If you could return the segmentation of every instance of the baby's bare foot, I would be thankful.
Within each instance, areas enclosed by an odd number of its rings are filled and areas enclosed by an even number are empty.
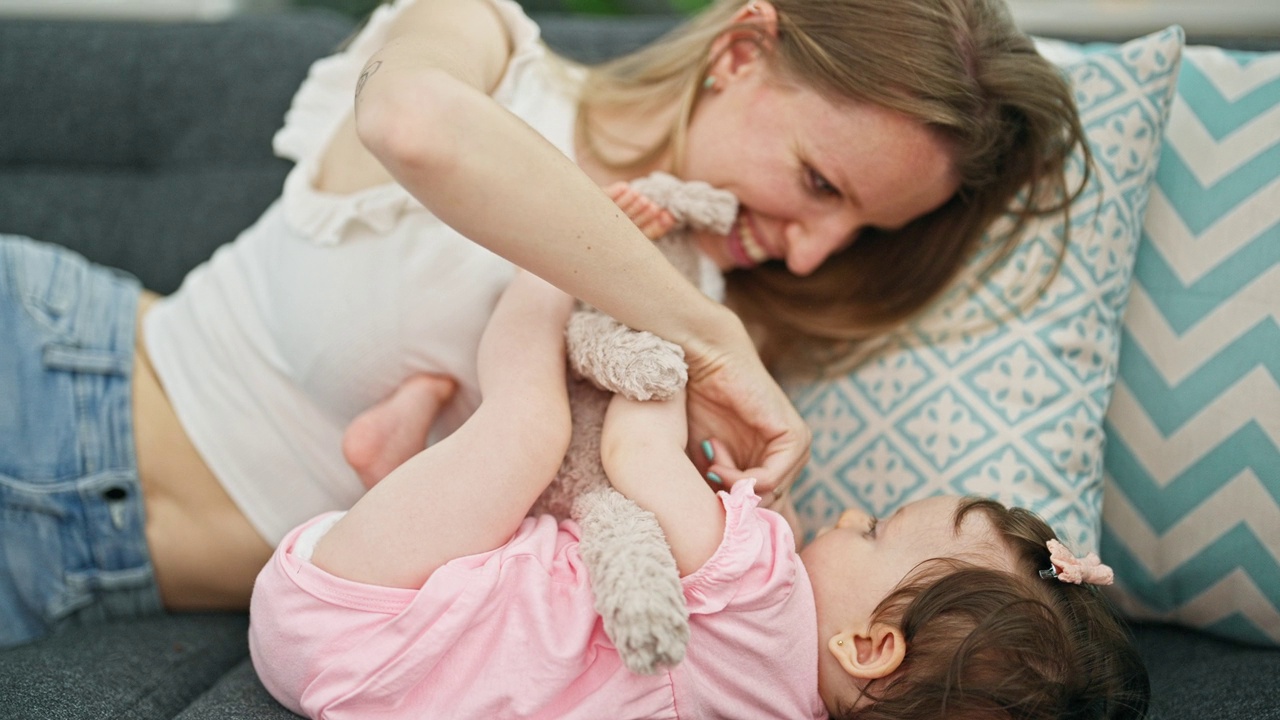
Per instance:
[[[344,433],[342,448],[345,459],[356,472],[367,488],[371,488],[395,468],[426,447],[429,431],[440,411],[450,401],[456,390],[456,382],[447,376],[422,373],[410,377],[388,397],[362,413],[353,420]]]
[[[670,212],[634,189],[627,182],[619,182],[606,187],[606,193],[627,215],[638,228],[651,240],[656,240],[667,234],[675,226],[675,220]]]

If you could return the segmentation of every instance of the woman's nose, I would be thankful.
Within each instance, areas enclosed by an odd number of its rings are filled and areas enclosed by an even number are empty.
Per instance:
[[[857,231],[857,225],[852,222],[828,222],[807,227],[796,224],[790,229],[785,262],[790,273],[801,277],[808,276],[816,270],[834,253],[852,243]]]

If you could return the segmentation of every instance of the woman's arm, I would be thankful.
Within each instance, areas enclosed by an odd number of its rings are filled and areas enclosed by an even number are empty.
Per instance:
[[[506,34],[485,0],[420,0],[402,16],[388,42],[369,59],[356,98],[356,127],[361,140],[396,179],[437,216],[473,240],[606,311],[628,325],[653,330],[677,343],[694,342],[694,330],[717,330],[731,314],[705,298],[677,273],[609,197],[565,155],[487,95],[508,55]]]
[[[757,477],[762,491],[790,484],[807,458],[809,433],[798,414],[762,365],[742,324],[732,312],[705,297],[682,277],[593,181],[538,133],[487,97],[510,56],[509,43],[500,21],[485,0],[421,0],[404,14],[387,43],[370,58],[356,93],[356,128],[361,140],[396,179],[438,217],[474,241],[635,328],[648,330],[684,347],[690,367],[689,404],[691,430],[702,437],[716,437],[733,449],[743,468],[715,467],[726,480],[747,475]]]
[[[671,549],[681,576],[687,576],[702,566],[715,552],[723,537],[725,518],[723,506],[685,453],[687,434],[685,419],[684,396],[680,394],[667,401],[632,401],[620,395],[614,395],[607,411],[601,437],[601,459],[607,476],[615,489],[655,515]]]

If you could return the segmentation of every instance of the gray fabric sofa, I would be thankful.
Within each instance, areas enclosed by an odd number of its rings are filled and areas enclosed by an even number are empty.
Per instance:
[[[0,230],[69,245],[94,260],[133,272],[149,288],[170,293],[188,270],[254,220],[277,193],[289,165],[270,154],[270,139],[311,61],[331,51],[353,30],[353,23],[337,15],[315,10],[242,17],[219,23],[177,24],[0,20]],[[178,614],[92,627],[72,627],[41,642],[0,654],[0,719],[110,718],[265,719],[295,717],[272,700],[257,680],[247,657],[245,614]],[[1154,718],[1280,719],[1280,650],[1238,646],[1180,628],[1139,624],[1133,630],[1151,673]],[[671,26],[670,17],[638,17],[611,20],[540,16],[549,44],[585,60],[624,50]],[[1277,49],[1277,39],[1258,39],[1246,46]]]

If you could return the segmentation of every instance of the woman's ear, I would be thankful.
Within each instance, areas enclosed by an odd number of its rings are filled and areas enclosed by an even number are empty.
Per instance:
[[[759,24],[762,30],[771,38],[776,39],[778,31],[778,23],[777,10],[769,0],[749,0],[746,4],[734,17],[734,23],[750,23]]]
[[[828,643],[828,648],[849,675],[857,679],[871,680],[885,677],[897,670],[905,657],[906,645],[903,633],[898,627],[884,623],[878,623],[859,631],[846,631],[832,637]]]
[[[778,37],[778,20],[776,8],[766,0],[750,0],[730,20],[730,27],[745,25],[752,26],[752,30],[739,27],[723,32],[711,43],[710,54],[712,62],[709,75],[717,78],[717,82],[727,81],[747,64],[759,60],[765,51]]]

